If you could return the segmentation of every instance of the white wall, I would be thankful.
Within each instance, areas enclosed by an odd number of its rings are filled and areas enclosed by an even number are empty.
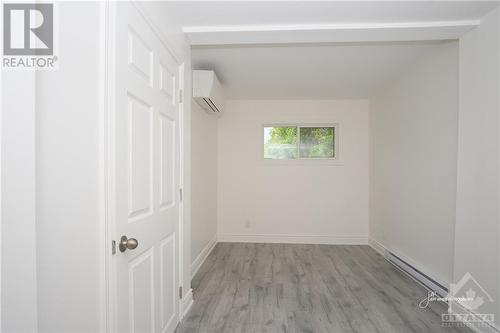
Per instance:
[[[218,223],[219,240],[240,241],[299,242],[322,243],[366,243],[368,233],[368,102],[364,100],[313,101],[299,100],[251,100],[232,100],[227,103],[225,113],[219,120],[218,143],[218,178],[219,182]],[[300,162],[294,161],[284,164],[262,162],[262,125],[273,123],[322,123],[339,123],[341,165]]]
[[[99,19],[101,15],[100,4],[95,3],[58,3],[59,32],[59,69],[54,71],[38,71],[37,76],[36,170],[37,190],[36,194],[37,216],[38,301],[38,331],[101,331],[102,310],[101,297],[104,293],[101,284],[101,263],[104,259],[100,240],[103,234],[100,206],[101,195],[100,167],[100,95],[102,79],[100,65],[103,60],[99,42],[104,31]],[[81,19],[93,17],[92,22]]]
[[[192,130],[191,149],[192,172],[191,174],[192,190],[191,243],[191,270],[193,274],[203,261],[212,246],[216,241],[217,231],[217,123],[218,117],[212,114],[207,114],[193,99],[192,105],[191,132]]]
[[[458,174],[455,243],[454,278],[457,282],[466,272],[470,272],[491,295],[496,303],[492,307],[480,308],[481,313],[489,313],[494,310],[497,326],[499,326],[500,312],[500,247],[499,193],[500,120],[500,10],[496,9],[482,20],[481,26],[470,32],[460,39],[460,86],[458,144]]]
[[[35,72],[26,70],[18,71],[1,71],[2,86],[1,95],[1,105],[2,119],[0,131],[1,153],[1,234],[0,242],[1,246],[1,321],[0,332],[31,332],[37,330],[37,307],[36,280],[37,276],[36,239],[35,174]]]
[[[436,47],[432,55],[422,59],[402,73],[400,78],[383,87],[371,100],[370,123],[370,237],[392,251],[398,254],[428,275],[447,287],[453,277],[453,261],[457,148],[458,72],[458,47],[456,42],[449,42]]]

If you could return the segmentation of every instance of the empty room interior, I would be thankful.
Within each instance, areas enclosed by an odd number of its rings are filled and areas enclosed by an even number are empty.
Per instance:
[[[4,332],[336,332],[341,333],[362,332],[500,332],[500,3],[495,1],[291,2],[60,2],[54,3],[56,69],[19,71],[2,69],[2,244],[1,325]]]

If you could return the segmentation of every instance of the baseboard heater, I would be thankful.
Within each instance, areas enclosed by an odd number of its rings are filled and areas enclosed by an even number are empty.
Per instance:
[[[386,259],[398,269],[416,281],[428,290],[436,292],[441,297],[446,297],[448,294],[448,288],[447,288],[401,258],[391,252],[386,250],[384,254]],[[480,326],[468,326],[475,332],[500,333],[500,331],[498,327],[487,322],[479,322],[474,324],[474,325],[478,324]],[[469,311],[458,304],[457,306],[463,309],[463,313],[472,315],[476,314]],[[466,326],[468,323],[464,323]]]
[[[444,286],[430,277],[395,254],[387,250],[385,257],[390,263],[403,272],[408,275],[426,288],[437,293],[441,297],[445,297],[448,293],[448,288]]]

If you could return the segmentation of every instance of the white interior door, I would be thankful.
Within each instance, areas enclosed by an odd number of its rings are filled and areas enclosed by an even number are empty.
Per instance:
[[[179,204],[178,200],[180,155],[179,127],[179,107],[177,99],[179,88],[179,66],[141,13],[132,3],[117,2],[114,23],[115,96],[114,118],[115,176],[115,209],[116,238],[119,244],[122,236],[138,240],[138,247],[121,252],[118,245],[115,260],[117,303],[117,329],[122,332],[173,332],[179,320],[179,241],[178,234]],[[133,248],[133,239],[127,243]]]

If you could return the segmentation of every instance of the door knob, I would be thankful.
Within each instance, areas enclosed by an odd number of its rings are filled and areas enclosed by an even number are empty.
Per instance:
[[[138,247],[138,242],[136,239],[132,238],[128,239],[126,235],[122,236],[120,240],[119,247],[120,252],[125,252],[127,249],[132,250]]]

